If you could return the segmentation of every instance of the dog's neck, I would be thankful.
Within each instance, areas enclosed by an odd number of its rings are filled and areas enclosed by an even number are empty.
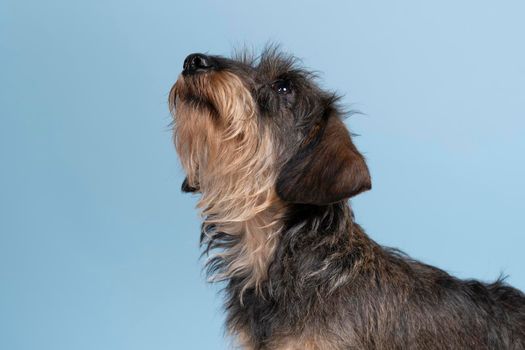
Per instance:
[[[338,265],[339,261],[331,256],[318,256],[317,249],[322,246],[335,255],[356,257],[355,251],[362,251],[361,247],[369,245],[369,240],[359,226],[354,223],[352,213],[348,203],[342,202],[325,206],[301,205],[285,205],[276,199],[266,208],[250,218],[238,221],[214,222],[213,217],[205,219],[201,241],[212,250],[217,248],[219,252],[209,259],[208,266],[212,280],[221,280],[234,281],[236,288],[232,295],[241,300],[245,291],[252,290],[256,295],[271,294],[274,285],[269,276],[287,274],[302,270],[301,275],[296,277],[298,282],[314,278],[321,284],[330,285],[327,289],[332,290],[347,282],[351,276],[342,273],[337,280],[324,281],[322,271],[332,264]],[[309,268],[287,266],[293,271],[286,271],[287,267],[281,264],[284,259],[290,264],[303,264]],[[293,251],[308,252],[301,255],[292,255]],[[301,262],[303,258],[309,260]]]
[[[375,243],[369,239],[360,227],[354,223],[349,205],[345,202],[324,206],[302,205],[291,205],[286,208],[286,215],[282,221],[281,229],[276,238],[276,246],[266,265],[267,269],[266,278],[260,282],[260,291],[253,288],[247,288],[244,280],[233,276],[227,283],[226,291],[228,316],[227,321],[229,331],[234,334],[250,334],[251,339],[262,342],[267,335],[265,331],[274,332],[274,326],[266,323],[266,316],[271,319],[270,314],[277,304],[284,319],[298,327],[302,325],[313,305],[322,305],[326,298],[337,293],[342,288],[353,285],[359,280],[358,276],[367,273],[367,267],[375,257]]]
[[[312,281],[327,293],[331,292],[343,284],[348,283],[352,277],[347,271],[359,271],[355,267],[372,258],[376,244],[367,236],[359,225],[354,222],[352,210],[346,200],[325,206],[303,205],[296,205],[288,211],[287,219],[281,237],[275,265],[271,275],[285,275],[296,272],[296,281],[299,287],[302,281],[311,286],[306,289],[311,289]],[[289,265],[282,265],[280,261],[287,261]],[[323,271],[330,271],[332,275],[326,275]],[[335,271],[339,272],[334,280]]]
[[[212,281],[228,280],[233,279],[242,280],[242,291],[251,288],[259,290],[268,277],[268,267],[274,255],[282,228],[282,221],[278,216],[279,210],[275,207],[269,207],[250,218],[240,221],[231,221],[216,223],[213,219],[204,221],[201,242],[206,245],[208,250],[218,249],[217,253],[211,256],[207,263]]]
[[[199,203],[204,219],[201,242],[212,250],[217,248],[217,253],[209,259],[208,266],[212,280],[226,280],[234,278],[243,280],[243,290],[251,288],[259,291],[262,284],[267,278],[268,267],[272,259],[283,225],[283,204],[276,195],[274,188],[275,176],[270,167],[265,162],[259,163],[265,157],[255,157],[246,161],[244,165],[249,162],[257,163],[246,167],[245,166],[214,168],[225,172],[212,178],[220,178],[222,186],[218,186],[216,181],[205,181],[212,177],[203,178],[200,182],[201,199]],[[256,169],[256,171],[243,173],[236,169]],[[257,151],[265,151],[262,147]],[[226,170],[233,171],[227,174]]]

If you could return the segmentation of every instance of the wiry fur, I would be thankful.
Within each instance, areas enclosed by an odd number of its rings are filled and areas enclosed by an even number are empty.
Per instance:
[[[273,186],[277,175],[273,166],[274,151],[267,132],[259,125],[255,117],[256,109],[250,93],[236,75],[226,72],[215,75],[209,82],[198,76],[179,79],[171,94],[172,107],[177,105],[177,114],[185,117],[177,119],[175,126],[175,143],[188,176],[187,186],[198,187],[201,195],[198,205],[204,218],[202,243],[208,244],[208,249],[226,248],[209,260],[210,271],[218,271],[213,280],[221,280],[236,276],[242,276],[246,288],[252,287],[259,288],[261,281],[266,278],[269,258],[275,247],[275,240],[280,230],[278,217],[274,210],[279,207]],[[205,111],[195,107],[202,99],[214,105]],[[185,79],[192,80],[190,85]],[[175,102],[181,98],[186,100]]]
[[[175,117],[175,143],[187,176],[182,190],[200,193],[199,208],[204,219],[201,242],[218,253],[208,262],[211,275],[226,281],[227,327],[242,348],[251,349],[525,349],[525,295],[500,280],[488,285],[474,280],[461,281],[436,268],[411,259],[399,251],[377,245],[355,222],[346,199],[370,188],[370,178],[364,159],[355,147],[343,123],[336,96],[318,89],[311,73],[297,67],[297,61],[270,48],[257,60],[245,55],[236,60],[213,56],[208,57],[210,64],[206,71],[182,74],[170,93],[170,105]],[[290,82],[287,94],[276,93],[276,82]]]

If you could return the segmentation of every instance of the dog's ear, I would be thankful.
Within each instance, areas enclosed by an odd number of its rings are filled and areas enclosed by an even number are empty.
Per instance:
[[[276,188],[278,196],[285,201],[293,203],[324,205],[347,199],[371,188],[371,180],[368,168],[363,157],[354,146],[349,133],[341,119],[333,113],[316,128],[313,136],[308,137],[309,141],[299,149],[298,153],[291,158],[283,167],[278,177]]]
[[[191,186],[188,181],[188,178],[186,177],[183,182],[181,186],[181,191],[187,193],[193,193],[198,191],[198,188]]]

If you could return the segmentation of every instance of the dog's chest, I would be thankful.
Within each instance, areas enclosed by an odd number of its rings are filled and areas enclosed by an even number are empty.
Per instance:
[[[310,332],[305,332],[305,333],[292,336],[276,336],[263,345],[254,343],[250,337],[250,336],[245,333],[238,334],[237,339],[237,343],[242,350],[335,350],[348,347],[341,344],[335,338],[331,339],[323,335]]]
[[[288,307],[267,301],[253,304],[244,310],[242,326],[234,329],[241,349],[258,350],[325,350],[349,348],[348,340],[356,339],[353,329],[349,321],[343,328],[337,311],[329,312],[316,303],[309,304],[297,303],[290,303]]]

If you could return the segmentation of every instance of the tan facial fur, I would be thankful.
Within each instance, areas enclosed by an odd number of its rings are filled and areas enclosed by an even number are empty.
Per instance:
[[[175,118],[174,136],[176,148],[187,176],[189,185],[198,189],[201,195],[198,206],[204,219],[205,232],[211,237],[221,232],[238,237],[237,244],[218,253],[226,263],[226,268],[214,277],[214,281],[237,276],[246,280],[246,288],[252,287],[259,288],[261,282],[266,279],[268,265],[276,245],[280,227],[278,215],[280,204],[275,193],[274,186],[276,177],[275,168],[275,155],[269,132],[259,122],[256,115],[256,106],[250,93],[236,75],[225,71],[186,77],[181,75],[170,94],[170,106]],[[195,97],[210,104],[203,106],[195,101]]]

